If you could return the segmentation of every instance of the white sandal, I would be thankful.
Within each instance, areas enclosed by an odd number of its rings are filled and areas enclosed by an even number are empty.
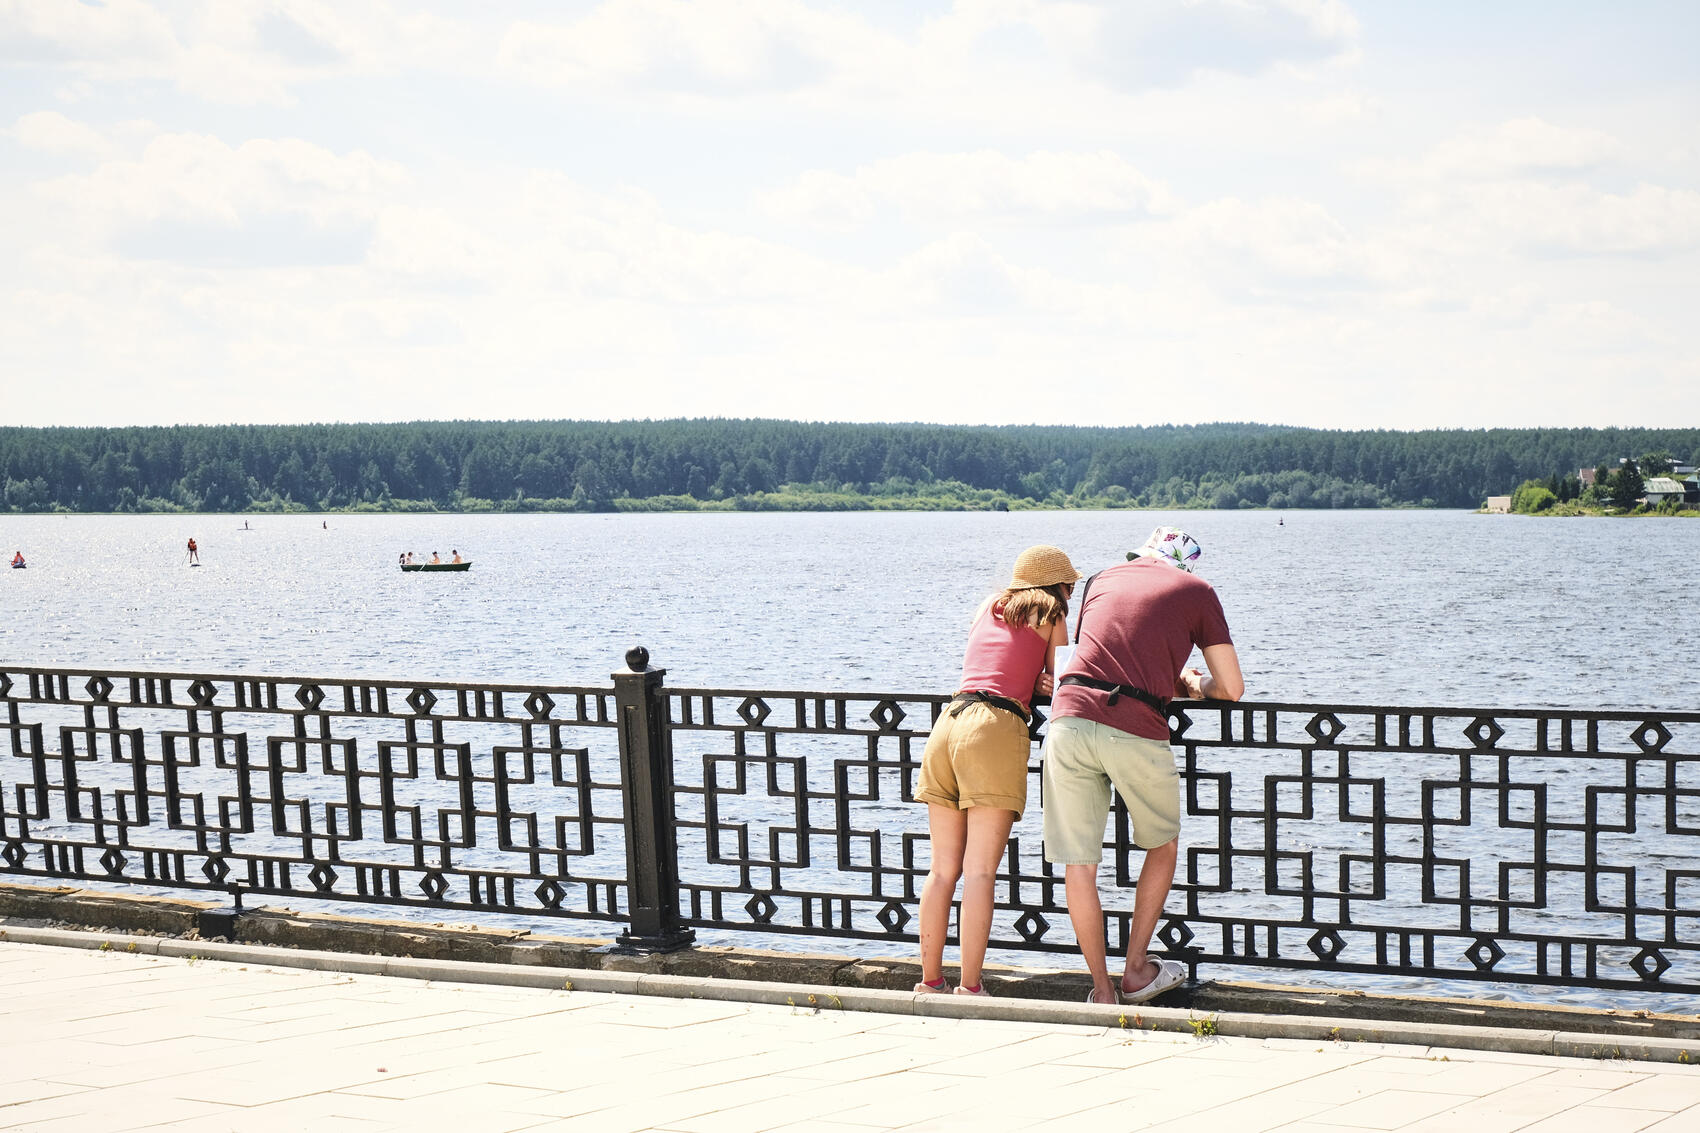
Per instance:
[[[1157,974],[1144,986],[1130,992],[1121,987],[1117,989],[1123,1004],[1133,1004],[1146,1002],[1181,984],[1186,978],[1186,967],[1174,959],[1150,957],[1157,965]]]

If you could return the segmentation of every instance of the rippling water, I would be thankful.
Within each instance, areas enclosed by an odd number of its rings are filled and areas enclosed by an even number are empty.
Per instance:
[[[1220,592],[1254,699],[1438,706],[1694,709],[1700,651],[1685,593],[1700,549],[1700,524],[1678,520],[1560,520],[1412,511],[1398,512],[734,514],[610,516],[0,517],[0,551],[24,550],[29,569],[0,572],[0,659],[10,663],[335,677],[604,684],[630,644],[644,643],[675,686],[942,692],[954,687],[969,615],[1027,544],[1057,543],[1085,573],[1120,560],[1159,522],[1185,526],[1205,547],[1200,571]],[[398,572],[397,553],[457,550],[475,563],[464,575]],[[188,568],[183,544],[195,537],[204,566]],[[1563,992],[1573,1002],[1609,1002],[1610,993]],[[757,936],[742,943],[783,948],[784,942]]]
[[[603,683],[630,644],[643,642],[673,683],[727,687],[945,691],[958,674],[967,618],[1027,544],[1057,543],[1087,572],[1119,560],[1159,522],[1184,525],[1206,548],[1200,571],[1221,593],[1254,698],[1372,703],[1664,708],[1693,706],[1700,653],[1687,596],[1700,555],[1700,523],[1680,520],[1561,520],[1418,511],[1258,513],[1112,512],[425,516],[308,517],[229,517],[0,517],[0,550],[23,549],[30,569],[0,573],[0,658],[20,662],[383,677]],[[467,575],[398,572],[397,553],[457,549],[475,563]],[[204,567],[186,567],[184,543],[196,537]]]

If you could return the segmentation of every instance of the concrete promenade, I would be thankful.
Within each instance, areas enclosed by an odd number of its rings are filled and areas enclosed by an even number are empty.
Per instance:
[[[120,937],[110,951],[0,942],[0,1130],[450,1130],[471,1133],[532,1129],[730,1133],[775,1129],[854,1133],[884,1130],[1221,1130],[1593,1133],[1700,1132],[1700,1070],[1691,1066],[1373,1044],[1152,1034],[1104,1025],[939,1017],[415,979],[129,952]]]

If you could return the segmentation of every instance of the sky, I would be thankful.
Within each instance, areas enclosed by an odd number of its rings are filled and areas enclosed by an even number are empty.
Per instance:
[[[1700,3],[1432,0],[955,0],[589,0],[396,3],[374,0],[0,0],[0,426],[479,419],[762,417],[810,420],[1129,425],[1238,421],[1349,429],[1694,425],[1700,358]]]

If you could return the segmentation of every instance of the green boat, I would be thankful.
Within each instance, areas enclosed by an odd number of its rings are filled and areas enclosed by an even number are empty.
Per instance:
[[[405,572],[426,571],[448,571],[463,572],[469,570],[472,563],[470,559],[462,562],[420,563],[406,563],[400,564],[400,569]]]

